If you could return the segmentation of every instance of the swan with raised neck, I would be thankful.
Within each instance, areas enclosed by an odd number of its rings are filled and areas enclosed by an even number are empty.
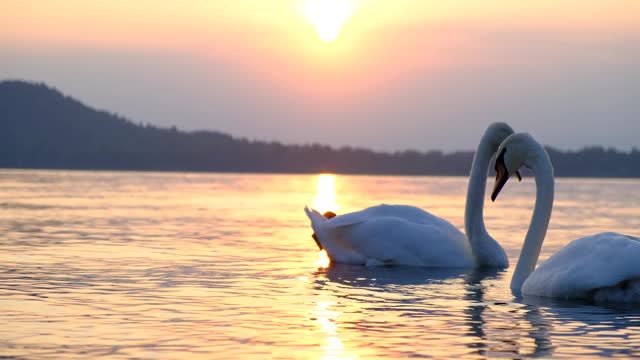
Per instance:
[[[575,239],[555,253],[535,268],[550,219],[554,193],[553,166],[544,148],[527,134],[516,134],[506,140],[498,151],[496,166],[497,175],[492,200],[496,197],[514,170],[522,166],[530,168],[536,176],[536,202],[532,219],[512,280],[511,287],[515,295],[546,297],[568,299],[584,299],[600,302],[640,302],[640,238],[614,232],[604,232]]]
[[[554,173],[550,158],[543,146],[527,133],[518,133],[510,136],[502,143],[498,149],[495,167],[496,171],[496,181],[491,197],[493,202],[509,178],[519,169],[523,166],[529,168],[535,176],[536,188],[536,200],[531,220],[519,258],[511,282],[511,288],[514,292],[519,293],[525,281],[535,269],[551,216],[554,196]]]
[[[467,192],[464,223],[465,227],[465,232],[471,247],[478,267],[508,267],[509,263],[506,253],[496,240],[489,235],[485,225],[483,212],[487,178],[491,159],[494,155],[502,142],[515,132],[508,124],[501,122],[491,123],[481,138],[475,153],[471,167]]]
[[[508,262],[505,252],[495,240],[488,235],[482,218],[487,174],[490,160],[501,142],[514,132],[506,123],[495,123],[490,125],[482,136],[473,160],[467,197],[467,204],[465,212],[465,235],[449,222],[414,206],[402,205],[380,205],[328,219],[313,209],[304,208],[310,220],[318,247],[325,250],[332,261],[352,264],[371,265],[386,265],[395,264],[440,267],[507,267]]]

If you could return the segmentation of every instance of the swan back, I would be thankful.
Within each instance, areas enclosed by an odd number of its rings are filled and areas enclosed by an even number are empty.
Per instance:
[[[640,239],[618,233],[606,232],[574,240],[541,264],[527,279],[523,285],[522,290],[523,295],[562,298],[587,298],[618,301],[629,301],[623,297],[634,294],[640,298],[640,292],[629,287],[637,286],[640,279]],[[632,279],[631,283],[625,282]]]
[[[403,205],[386,205],[382,204],[360,211],[337,216],[331,219],[326,219],[317,211],[307,208],[305,210],[319,241],[324,248],[332,261],[341,263],[371,265],[406,265],[436,267],[467,267],[474,266],[474,261],[469,244],[463,233],[450,223],[419,208]]]

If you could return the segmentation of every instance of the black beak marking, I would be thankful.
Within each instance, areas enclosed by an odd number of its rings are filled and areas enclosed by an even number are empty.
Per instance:
[[[495,163],[496,177],[494,188],[491,196],[491,200],[494,201],[508,180],[509,176],[504,160],[504,156],[506,151],[506,147],[497,158]]]

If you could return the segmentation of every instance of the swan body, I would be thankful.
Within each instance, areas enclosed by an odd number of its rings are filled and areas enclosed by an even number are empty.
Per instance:
[[[583,298],[604,301],[640,301],[640,239],[612,232],[606,232],[574,240],[540,265],[525,281],[522,288],[522,294],[536,296],[562,298]]]
[[[333,217],[329,219],[312,209],[305,208],[305,212],[310,220],[318,246],[326,250],[330,259],[334,262],[363,265],[406,265],[432,267],[508,267],[507,256],[503,249],[486,231],[482,214],[488,168],[491,158],[502,141],[512,134],[513,130],[506,123],[494,123],[489,126],[482,137],[474,156],[467,195],[467,205],[465,211],[465,229],[467,236],[446,220],[414,206],[402,205],[378,205],[359,211]]]
[[[464,234],[445,220],[425,212],[420,215],[420,209],[402,205],[382,205],[329,219],[327,219],[315,210],[304,208],[312,222],[312,226],[322,245],[334,262],[371,266],[380,265],[403,265],[437,267],[471,267],[474,262],[470,247]]]
[[[512,290],[523,295],[567,299],[582,299],[598,301],[633,302],[640,302],[640,239],[613,232],[607,232],[581,238],[574,240],[535,268],[551,216],[554,192],[553,166],[544,148],[528,134],[513,134],[498,149],[499,156],[496,161],[496,184],[492,196],[494,200],[509,177],[518,168],[524,165],[533,171],[536,181],[536,202],[532,219],[511,283]]]

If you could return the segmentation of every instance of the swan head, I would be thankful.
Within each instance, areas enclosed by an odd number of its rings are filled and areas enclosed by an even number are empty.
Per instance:
[[[330,211],[328,211],[324,213],[323,216],[328,219],[331,219],[337,216],[334,212]],[[323,250],[323,248],[316,234],[314,233],[313,232],[312,237],[316,243],[319,248],[319,250]]]
[[[510,136],[502,143],[498,149],[495,165],[496,177],[494,188],[491,197],[492,201],[494,201],[510,177],[515,174],[521,181],[521,176],[518,170],[523,166],[533,170],[538,159],[539,154],[547,154],[544,149],[529,133],[518,133]]]
[[[484,137],[488,140],[488,143],[493,151],[499,148],[503,141],[511,135],[515,133],[511,126],[504,122],[495,122],[490,124],[485,131]]]

